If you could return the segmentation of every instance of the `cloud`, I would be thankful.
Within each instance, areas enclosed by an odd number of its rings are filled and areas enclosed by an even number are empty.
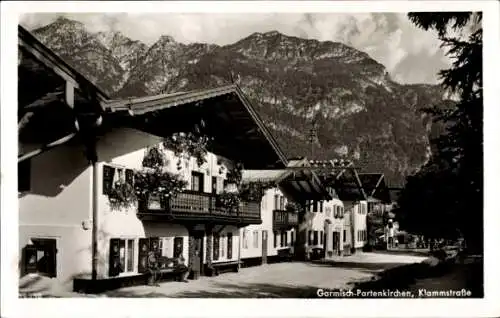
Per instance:
[[[69,13],[64,15],[71,19],[77,20],[85,24],[89,31],[120,31],[131,38],[151,44],[164,34],[173,36],[176,40],[184,43],[195,42],[205,42],[223,45],[233,43],[255,32],[265,32],[274,30],[293,36],[324,41],[338,41],[367,53],[373,58],[385,66],[394,79],[406,83],[436,83],[438,70],[449,67],[449,62],[440,46],[440,42],[434,32],[421,30],[413,25],[403,13],[358,13],[352,14],[330,13],[263,13],[233,14],[229,13],[213,14],[190,14],[169,13],[147,14],[123,13]],[[61,13],[41,13],[39,14],[26,14],[21,17],[21,23],[29,28],[35,28],[50,23]]]

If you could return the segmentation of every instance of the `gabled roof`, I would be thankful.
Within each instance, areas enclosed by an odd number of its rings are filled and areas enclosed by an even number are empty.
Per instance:
[[[201,122],[205,133],[216,138],[213,152],[234,159],[244,161],[245,168],[254,169],[258,168],[285,167],[288,161],[277,142],[263,122],[245,95],[237,85],[233,84],[214,88],[197,90],[172,94],[163,94],[152,96],[119,100],[111,100],[103,104],[105,111],[113,117],[121,124],[163,137],[177,131],[183,131]]]
[[[360,173],[359,177],[368,198],[372,198],[377,199],[385,203],[389,203],[391,202],[389,190],[386,185],[383,173]]]
[[[75,132],[73,105],[66,104],[65,99],[68,95],[68,86],[74,90],[75,98],[83,102],[83,112],[102,114],[104,127],[111,128],[122,125],[138,129],[160,136],[166,136],[174,132],[183,131],[192,127],[196,121],[206,123],[207,135],[218,136],[213,151],[219,154],[243,161],[251,168],[286,167],[287,160],[278,144],[244,94],[237,85],[230,85],[209,89],[120,100],[109,100],[105,93],[39,41],[20,25],[18,31],[20,57],[19,61],[19,124],[24,130],[25,138],[37,139],[33,144],[48,145],[58,145],[71,139]],[[19,158],[30,157],[32,152],[19,154]],[[89,105],[95,107],[89,110]]]
[[[18,29],[18,44],[21,56],[27,53],[29,58],[33,57],[38,61],[44,64],[49,69],[50,69],[65,80],[69,81],[78,89],[89,89],[95,91],[100,99],[103,100],[109,99],[107,94],[67,63],[59,56],[43,44],[33,35],[19,24]]]
[[[297,200],[328,200],[332,198],[326,190],[320,180],[314,172],[306,168],[309,164],[307,159],[301,159],[299,160],[290,160],[287,167],[290,168],[297,168],[304,167],[304,169],[287,169],[261,170],[244,170],[242,174],[242,182],[246,183],[251,182],[275,182],[284,193]]]
[[[18,26],[18,142],[27,147],[19,147],[18,160],[24,160],[40,153],[40,148],[47,149],[69,141],[76,135],[75,115],[83,113],[98,113],[102,110],[99,103],[108,98],[104,92],[72,67],[51,50],[44,45],[22,26]]]

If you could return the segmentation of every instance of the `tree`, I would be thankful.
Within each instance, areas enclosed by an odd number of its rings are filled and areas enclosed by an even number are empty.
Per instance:
[[[436,30],[453,63],[450,68],[439,72],[442,86],[459,99],[451,107],[431,106],[425,111],[433,116],[434,124],[444,126],[444,133],[431,140],[433,151],[431,158],[418,172],[407,178],[406,184],[398,202],[397,216],[401,225],[411,231],[431,237],[455,238],[459,234],[464,236],[469,246],[476,252],[483,252],[483,127],[482,56],[482,13],[463,12],[459,13],[409,13],[408,18],[418,26],[426,30]],[[457,31],[470,32],[468,36],[450,34]]]

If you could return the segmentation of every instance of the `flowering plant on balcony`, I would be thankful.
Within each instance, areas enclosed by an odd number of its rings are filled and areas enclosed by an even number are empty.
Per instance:
[[[134,187],[130,184],[124,180],[120,180],[115,182],[113,186],[110,190],[108,194],[108,198],[110,203],[111,209],[115,210],[117,209],[128,208],[132,206],[137,200],[137,198],[134,191]]]
[[[206,136],[201,134],[196,127],[194,132],[179,132],[175,133],[168,137],[164,139],[163,144],[164,147],[173,151],[176,156],[181,158],[188,159],[192,157],[196,158],[198,166],[202,166],[206,162],[206,158],[208,151],[207,149],[210,142],[213,141],[213,137]],[[178,168],[180,167],[180,163],[178,163]]]
[[[173,197],[182,191],[187,185],[187,181],[183,179],[180,175],[174,174],[167,171],[163,171],[160,169],[152,169],[144,168],[143,170],[135,172],[134,179],[135,194],[142,198],[147,198],[147,194],[155,194],[165,198]]]
[[[239,192],[241,200],[248,202],[260,202],[265,193],[265,191],[276,186],[274,182],[250,182],[248,183],[244,183],[240,185]]]

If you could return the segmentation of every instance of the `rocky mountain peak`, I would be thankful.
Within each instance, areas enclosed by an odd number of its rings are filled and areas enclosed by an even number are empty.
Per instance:
[[[420,109],[437,104],[442,100],[442,92],[433,85],[404,85],[392,81],[384,66],[365,53],[338,42],[314,40],[285,35],[277,31],[256,32],[230,45],[221,46],[205,43],[181,44],[170,35],[162,35],[151,47],[119,32],[88,32],[82,23],[62,17],[52,23],[34,31],[35,36],[112,96],[119,97],[139,96],[192,90],[227,84],[232,78],[241,86],[288,156],[309,156],[311,147],[307,136],[313,119],[317,126],[317,137],[313,144],[316,159],[330,159],[339,155],[358,160],[363,172],[384,172],[389,182],[398,184],[425,161],[429,143],[429,119],[423,117]]]

